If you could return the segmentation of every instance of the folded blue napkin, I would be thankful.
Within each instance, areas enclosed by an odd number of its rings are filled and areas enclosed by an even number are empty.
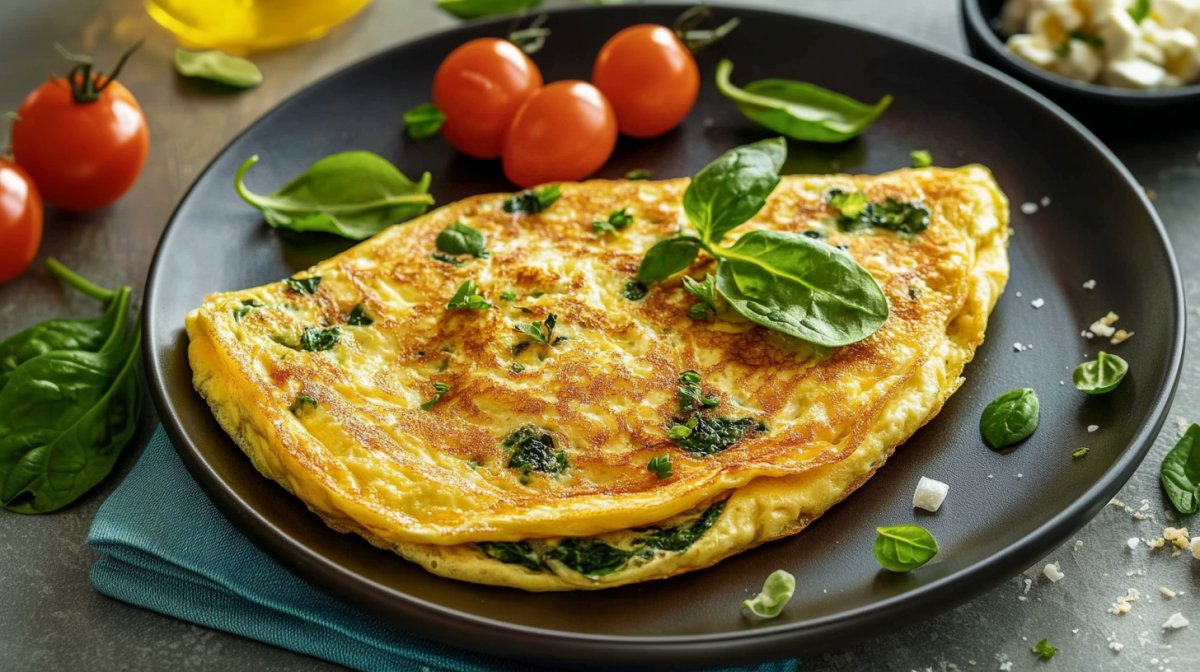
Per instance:
[[[436,672],[525,672],[530,666],[464,650],[418,637],[354,610],[301,581],[242,536],[214,506],[191,477],[160,426],[131,473],[99,509],[87,541],[102,554],[89,573],[94,587],[105,595],[187,621],[247,637],[363,671]],[[798,660],[742,668],[736,672],[793,672],[799,668]]]

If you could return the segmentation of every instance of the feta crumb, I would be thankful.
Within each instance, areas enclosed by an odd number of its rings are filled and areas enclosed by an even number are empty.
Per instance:
[[[1142,499],[1140,502],[1140,506],[1138,510],[1144,512],[1150,510],[1150,503],[1148,499]]]
[[[1119,344],[1127,340],[1134,335],[1135,332],[1128,332],[1122,329],[1118,329],[1112,337],[1109,344],[1115,345]]]
[[[1013,345],[1014,350],[1018,352],[1023,352],[1028,348],[1019,342],[1015,342]]]
[[[1114,497],[1109,503],[1109,505],[1114,507],[1121,508],[1125,507],[1124,502]]]
[[[1190,549],[1195,559],[1200,559],[1200,536],[1191,539],[1190,544]]]
[[[1176,592],[1165,587],[1160,587],[1160,593],[1168,598],[1174,598],[1177,594]]]
[[[1184,550],[1189,549],[1190,540],[1187,527],[1182,528],[1166,527],[1163,532],[1163,536],[1166,540],[1171,542],[1178,548]]]
[[[1031,591],[1033,581],[1030,579],[1024,579],[1024,587],[1023,594],[1027,594]]]
[[[1093,333],[1085,330],[1081,332],[1081,336],[1086,338],[1090,340],[1094,337]]]
[[[1033,215],[1038,211],[1039,207],[1037,203],[1033,202],[1024,202],[1020,207],[1023,214],[1029,215]]]
[[[1040,206],[1043,207],[1047,207],[1050,205],[1051,201],[1050,197],[1046,196],[1047,197],[1043,197],[1040,201]]]
[[[1129,588],[1126,595],[1119,598],[1107,612],[1117,615],[1122,615],[1128,613],[1132,608],[1132,602],[1139,600],[1140,594],[1135,588]]]
[[[922,476],[913,495],[913,507],[932,512],[937,512],[946,497],[949,488],[948,484]]]
[[[1130,550],[1134,550],[1138,548],[1140,541],[1137,537],[1133,537],[1128,539],[1126,543]]]
[[[1048,563],[1043,570],[1045,576],[1052,582],[1057,582],[1061,580],[1065,577],[1065,574],[1061,572],[1058,563]]]
[[[1031,302],[1032,307],[1036,309],[1041,308],[1045,303],[1044,299],[1038,298]]]
[[[1108,645],[1110,649],[1116,652],[1120,652],[1124,647],[1124,645],[1119,643],[1115,641],[1111,641]]]
[[[1154,549],[1162,548],[1165,544],[1165,540],[1163,537],[1159,537],[1152,542],[1148,542],[1148,546]]]
[[[1096,284],[1096,280],[1092,279],[1087,280],[1089,281],[1084,282],[1082,286],[1086,289],[1091,290],[1095,288]]]
[[[1110,311],[1106,316],[1095,321],[1088,329],[1089,332],[1106,338],[1111,337],[1115,334],[1116,330],[1110,326],[1119,319],[1118,315]]]
[[[1082,548],[1084,544],[1083,540],[1076,540],[1073,547],[1073,552],[1078,552]]]
[[[1139,512],[1135,512],[1132,517],[1137,520],[1143,520],[1146,518],[1145,515]]]
[[[1090,425],[1086,428],[1089,433],[1093,433],[1099,429],[1099,425]]]
[[[1012,670],[1013,666],[1013,661],[1007,661],[1000,664],[999,669],[1002,672],[1008,672]]]
[[[1018,290],[1015,294],[1016,297],[1020,298],[1022,295],[1023,294],[1019,291]]]
[[[1178,612],[1171,615],[1168,619],[1162,626],[1163,629],[1179,629],[1189,625],[1188,619]]]

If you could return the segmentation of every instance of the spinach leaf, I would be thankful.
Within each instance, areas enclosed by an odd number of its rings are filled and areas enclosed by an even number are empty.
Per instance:
[[[305,350],[314,352],[329,350],[336,346],[340,339],[342,329],[338,326],[328,328],[310,327],[305,329],[300,338],[300,347]]]
[[[413,183],[384,158],[366,151],[351,151],[332,155],[317,161],[302,174],[272,194],[261,195],[248,191],[243,182],[244,175],[259,160],[256,154],[245,161],[235,175],[235,188],[242,199],[260,210],[269,225],[299,231],[322,231],[357,240],[365,239],[383,230],[399,220],[421,214],[434,200],[428,193],[431,177],[426,172],[419,182]]]
[[[436,0],[436,5],[440,8],[459,18],[468,19],[518,12],[538,4],[542,0]]]
[[[1200,440],[1200,425],[1192,424],[1162,461],[1160,469],[1160,479],[1165,490],[1174,507],[1179,513],[1187,515],[1193,514],[1200,510],[1200,448],[1196,448]]]
[[[505,200],[502,204],[502,209],[505,213],[524,215],[540,213],[550,207],[561,195],[559,185],[555,184],[535,190],[529,190],[515,195]]]
[[[1151,0],[1134,0],[1132,4],[1127,9],[1129,14],[1136,24],[1140,25],[1151,13]]]
[[[715,396],[705,396],[700,386],[703,377],[695,370],[687,370],[680,374],[678,382],[679,386],[676,395],[679,399],[679,412],[688,412],[716,408],[719,404],[719,398]]]
[[[998,450],[1026,439],[1035,431],[1038,425],[1040,404],[1035,391],[1029,388],[1019,388],[1000,395],[985,408],[981,416],[980,429],[984,437],[993,448]]]
[[[625,550],[592,539],[565,538],[547,554],[548,558],[557,560],[573,570],[594,579],[600,576],[610,574],[621,569],[634,552]]]
[[[452,255],[470,255],[477,258],[486,258],[491,255],[486,249],[486,243],[484,235],[479,231],[460,222],[454,222],[439,234],[435,243],[437,250]]]
[[[430,410],[433,406],[439,402],[443,395],[449,391],[449,386],[439,382],[434,382],[433,384],[435,392],[433,398],[420,404],[420,408],[423,410]]]
[[[710,312],[715,315],[716,311],[715,286],[715,280],[711,274],[706,274],[703,280],[698,282],[687,276],[683,276],[683,285],[685,290],[701,301],[693,305],[686,313],[688,317],[694,320],[706,320]]]
[[[361,304],[356,304],[352,309],[348,316],[347,321],[347,326],[369,326],[373,324],[374,319],[368,315],[366,311]]]
[[[304,409],[315,409],[318,407],[318,403],[312,396],[302,394],[297,396],[294,402],[289,408],[289,409],[293,414],[298,416]]]
[[[407,135],[412,139],[424,139],[436,135],[442,126],[446,118],[444,113],[431,103],[424,103],[404,113],[403,118]]]
[[[874,554],[879,564],[886,569],[896,572],[908,572],[929,562],[938,552],[937,542],[929,532],[920,526],[912,525],[877,527],[878,536],[874,544]]]
[[[870,273],[845,252],[798,234],[773,231],[753,231],[741,237],[731,246],[719,250],[720,259],[716,275],[716,287],[732,308],[752,322],[815,344],[831,348],[864,340],[881,327],[890,315],[885,294]]]
[[[181,75],[188,77],[206,79],[237,88],[252,88],[262,83],[263,75],[260,69],[249,60],[230,55],[217,50],[194,52],[176,48],[174,56],[174,65],[177,72]]]
[[[647,180],[652,176],[652,171],[648,169],[634,169],[627,172],[624,177],[627,180],[635,181],[640,180]]]
[[[606,220],[597,220],[592,222],[593,231],[600,235],[608,233],[615,233],[625,228],[631,224],[633,220],[633,216],[626,213],[626,207],[619,210],[611,212]]]
[[[684,194],[683,205],[686,216],[705,244],[712,244],[720,241],[728,232],[747,221],[759,212],[780,180],[779,172],[786,157],[786,144],[782,138],[774,138],[735,148],[727,152],[694,176]]]
[[[137,373],[142,331],[136,327],[131,338],[125,339],[130,290],[124,286],[116,294],[117,313],[103,346],[96,352],[77,350],[52,350],[27,360],[14,371],[0,394],[0,506],[21,513],[42,513],[56,510],[78,498],[108,474],[119,454],[135,433],[142,403],[142,393]]]
[[[517,293],[510,291],[505,291],[500,294],[501,300],[506,301],[513,308],[519,310],[524,313],[532,313],[531,309],[524,307],[515,305],[514,301],[517,299]]]
[[[713,504],[695,521],[690,525],[664,529],[656,529],[649,535],[639,540],[644,545],[652,549],[674,552],[682,552],[688,548],[716,523],[727,503],[726,499]]]
[[[638,301],[644,299],[648,293],[648,288],[646,284],[636,281],[627,281],[621,295],[628,300],[633,301]]]
[[[767,425],[751,417],[744,417],[739,419],[727,418],[709,418],[697,412],[688,419],[674,418],[674,424],[668,431],[668,436],[676,442],[680,449],[692,453],[709,456],[726,450],[751,433],[762,433],[767,431]]]
[[[323,276],[311,276],[306,278],[297,278],[293,277],[286,279],[285,283],[290,291],[310,295],[315,294]]]
[[[918,233],[927,229],[931,212],[921,203],[908,203],[899,201],[892,197],[887,197],[884,203],[880,204],[869,202],[865,194],[858,192],[844,192],[834,188],[827,196],[827,203],[838,210],[841,215],[838,221],[839,229],[850,232],[872,227],[912,234]]]
[[[472,278],[463,282],[459,287],[447,305],[447,309],[464,308],[478,310],[484,310],[492,308],[492,304],[482,296],[478,294],[478,285]]]
[[[551,312],[544,321],[536,321],[530,324],[518,324],[514,325],[514,329],[520,333],[524,333],[532,338],[537,342],[554,346],[568,339],[562,336],[554,337],[553,332],[556,325],[557,316]]]
[[[661,282],[676,273],[685,270],[695,261],[701,246],[699,239],[688,236],[679,236],[660,241],[650,248],[641,261],[635,279],[640,282]]]
[[[927,150],[913,150],[910,154],[912,167],[917,169],[931,167],[933,163],[931,153]]]
[[[851,98],[809,83],[782,79],[767,79],[755,81],[741,88],[732,85],[729,78],[733,68],[731,60],[723,59],[718,65],[716,75],[717,87],[724,96],[734,101],[745,116],[771,130],[797,140],[821,142],[841,142],[854,138],[868,128],[890,105],[893,97],[886,95],[874,106],[863,104]]]
[[[1095,360],[1082,363],[1073,370],[1073,385],[1079,390],[1089,394],[1103,394],[1114,390],[1122,380],[1128,371],[1128,363],[1118,356],[1108,354],[1100,350]]]
[[[1048,643],[1048,639],[1043,638],[1032,647],[1031,652],[1041,657],[1045,660],[1052,659],[1059,650],[1058,648]]]
[[[233,317],[236,321],[240,322],[242,318],[259,308],[263,307],[266,305],[254,299],[242,300],[242,306],[231,311]]]
[[[564,450],[555,451],[553,435],[531,426],[524,426],[516,430],[501,443],[502,448],[509,454],[508,468],[519,469],[527,474],[532,471],[547,473],[563,473],[568,467],[567,457]]]
[[[662,480],[670,478],[673,474],[671,471],[672,465],[669,453],[665,453],[654,457],[648,461],[647,470],[655,474],[658,480]]]
[[[486,555],[503,563],[521,565],[533,571],[543,571],[545,566],[537,552],[527,542],[480,542],[476,544]]]
[[[767,619],[777,617],[794,595],[795,587],[795,576],[781,569],[771,573],[765,581],[762,590],[753,598],[743,601],[741,608],[742,614],[748,618]]]

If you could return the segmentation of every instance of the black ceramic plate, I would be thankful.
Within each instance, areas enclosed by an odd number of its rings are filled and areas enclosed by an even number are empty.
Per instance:
[[[681,128],[655,140],[622,142],[597,177],[616,178],[642,167],[663,178],[690,175],[729,148],[769,136],[719,95],[711,81],[719,57],[734,59],[736,82],[777,76],[812,81],[869,102],[891,93],[896,102],[862,138],[842,145],[791,144],[787,172],[879,173],[908,165],[910,149],[928,148],[939,165],[987,164],[1013,202],[1012,276],[964,384],[937,418],[908,441],[873,479],[805,532],[678,578],[590,593],[537,594],[441,579],[353,536],[333,532],[280,487],[260,476],[221,429],[191,385],[183,318],[206,294],[274,282],[349,246],[344,241],[314,236],[288,237],[268,228],[233,192],[233,174],[246,156],[262,155],[248,186],[265,193],[330,152],[365,148],[391,159],[410,177],[431,170],[434,195],[442,205],[476,193],[510,190],[497,163],[468,160],[437,138],[413,143],[403,136],[400,114],[429,98],[431,79],[442,57],[470,38],[503,34],[507,21],[471,25],[390,50],[318,83],[268,114],[229,146],[197,181],[174,215],[158,250],[146,289],[146,366],[153,393],[169,435],[203,488],[242,531],[297,574],[338,598],[407,629],[463,646],[517,658],[710,666],[786,657],[879,634],[953,607],[1028,567],[1094,516],[1135,470],[1160,427],[1174,390],[1182,353],[1183,301],[1178,272],[1161,224],[1130,174],[1081,126],[1022,85],[958,56],[845,25],[768,11],[719,9],[718,16],[740,16],[742,27],[698,57],[704,81],[698,103]],[[670,23],[680,7],[618,6],[553,12],[548,23],[555,33],[535,59],[548,80],[589,77],[593,57],[607,37],[632,23]],[[1114,393],[1092,398],[1071,388],[1070,371],[1102,345],[1079,337],[1081,329],[1112,309],[1135,338],[1113,349],[1129,361],[1131,373]],[[994,453],[982,443],[977,423],[983,407],[1000,392],[1032,386],[1042,399],[1041,425],[1034,437],[1009,454]],[[871,552],[876,526],[917,522],[931,530],[941,544],[943,561],[906,575],[881,571]],[[797,575],[797,593],[782,617],[756,625],[739,617],[739,604],[779,567]],[[937,515],[914,514],[910,498],[922,474],[950,483],[950,497]],[[1020,204],[1052,199],[1034,215],[1021,214]],[[1080,445],[1091,448],[1087,459],[1073,460],[1069,452]]]

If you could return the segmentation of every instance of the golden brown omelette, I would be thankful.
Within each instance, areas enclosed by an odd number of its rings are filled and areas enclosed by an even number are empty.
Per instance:
[[[706,566],[760,543],[797,532],[868,479],[898,445],[934,416],[960,383],[1007,277],[1008,202],[986,168],[972,166],[956,169],[906,169],[879,176],[786,176],[756,216],[729,236],[733,239],[755,229],[802,232],[844,249],[879,281],[891,313],[876,333],[852,345],[825,349],[752,324],[730,309],[697,320],[687,314],[696,301],[677,276],[645,289],[631,283],[647,248],[687,226],[680,204],[688,179],[560,184],[561,197],[539,214],[508,213],[501,205],[511,194],[474,196],[395,227],[282,283],[210,296],[186,320],[195,385],[220,422],[261,472],[297,496],[336,530],[353,531],[445,577],[538,590],[597,588],[658,578]],[[836,189],[926,206],[929,228],[913,235],[883,230],[842,231],[826,196]],[[680,421],[681,375],[690,370],[714,408],[705,412],[722,441],[704,451],[668,434]],[[486,254],[440,255],[437,237],[456,222],[484,234]],[[623,209],[633,222],[618,232],[596,233],[592,223]],[[488,306],[447,308],[467,280]],[[703,252],[685,274],[699,281],[716,263]],[[669,476],[661,468],[652,458],[669,456]]]

